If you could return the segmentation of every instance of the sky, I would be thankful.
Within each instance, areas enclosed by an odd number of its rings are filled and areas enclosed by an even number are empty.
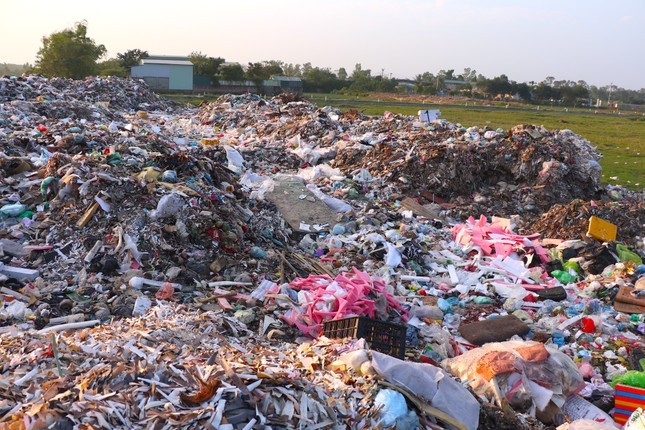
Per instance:
[[[109,58],[131,49],[143,49],[154,55],[187,55],[194,52],[241,63],[277,60],[295,64],[311,63],[315,67],[327,67],[334,71],[343,66],[350,74],[357,63],[379,75],[411,79],[422,73],[453,69],[459,74],[468,67],[489,78],[503,74],[518,82],[543,81],[548,75],[560,80],[586,81],[590,85],[602,86],[612,84],[635,91],[645,87],[645,0],[298,0],[184,0],[179,2],[134,0],[89,1],[63,0],[0,0],[0,63],[34,64],[43,36],[72,27],[79,21],[87,21],[89,37],[106,46]]]

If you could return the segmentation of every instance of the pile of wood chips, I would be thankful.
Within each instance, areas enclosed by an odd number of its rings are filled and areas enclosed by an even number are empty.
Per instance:
[[[102,326],[57,334],[21,330],[18,326],[3,327],[0,333],[1,351],[13,351],[1,359],[0,390],[4,393],[0,402],[0,427],[7,429],[40,428],[129,428],[168,428],[175,427],[215,429],[326,428],[375,428],[379,419],[379,411],[373,407],[373,397],[378,391],[377,381],[371,377],[360,377],[348,371],[332,371],[329,365],[351,347],[351,342],[333,341],[325,338],[309,343],[296,344],[264,340],[234,319],[221,313],[200,311],[160,301],[144,317],[118,320]]]

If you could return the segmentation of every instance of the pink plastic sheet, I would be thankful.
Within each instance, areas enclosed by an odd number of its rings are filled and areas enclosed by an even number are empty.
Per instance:
[[[488,223],[486,217],[482,215],[477,221],[471,216],[466,223],[456,225],[452,231],[456,242],[463,246],[472,244],[480,248],[485,256],[497,256],[502,258],[506,258],[512,253],[519,250],[526,250],[532,248],[542,263],[549,262],[546,249],[537,243],[538,234],[534,234],[526,236],[514,234],[509,230],[498,223]]]
[[[407,317],[407,312],[393,295],[387,291],[386,284],[382,279],[369,277],[371,275],[352,267],[353,271],[340,274],[333,278],[327,275],[311,275],[306,278],[297,278],[289,285],[293,290],[306,292],[304,302],[280,317],[289,324],[297,326],[303,333],[312,337],[319,337],[324,321],[334,320],[359,315],[374,318],[376,311],[374,299],[381,295],[385,295],[388,310],[398,310],[405,321]]]

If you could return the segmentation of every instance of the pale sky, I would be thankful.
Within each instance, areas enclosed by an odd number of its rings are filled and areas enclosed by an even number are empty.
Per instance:
[[[74,26],[76,21],[87,20],[89,37],[106,46],[109,57],[136,47],[156,55],[187,55],[193,51],[242,63],[274,60],[337,69],[343,66],[350,74],[357,62],[377,76],[383,69],[386,77],[411,78],[426,71],[435,73],[442,69],[454,69],[457,75],[470,66],[490,79],[503,73],[517,82],[540,81],[549,76],[601,86],[611,84],[635,90],[645,87],[645,0],[341,0],[303,0],[155,1],[31,0],[0,0],[0,63],[34,63],[43,36]]]

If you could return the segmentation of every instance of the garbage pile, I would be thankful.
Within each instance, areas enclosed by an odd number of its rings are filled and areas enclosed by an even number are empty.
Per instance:
[[[101,77],[80,81],[29,76],[0,78],[0,353],[0,424],[8,428],[43,427],[147,428],[165,425],[225,429],[316,428],[545,428],[587,418],[608,425],[628,419],[635,408],[621,404],[621,394],[640,389],[628,373],[645,371],[645,282],[642,193],[600,186],[599,154],[580,135],[523,125],[506,132],[389,114],[376,118],[317,106],[301,100],[228,95],[200,107],[177,107],[152,93],[143,82]],[[346,322],[344,330],[328,330],[329,322]],[[351,339],[333,339],[338,332]]]
[[[37,106],[45,106],[49,104],[70,103],[77,101],[117,110],[129,111],[136,110],[165,110],[175,105],[172,101],[159,96],[148,89],[147,85],[142,81],[123,79],[111,76],[103,76],[89,77],[84,80],[76,80],[56,77],[48,79],[37,75],[25,75],[20,77],[12,76],[0,77],[0,103],[36,102]]]
[[[523,229],[538,233],[546,237],[557,238],[567,240],[576,240],[584,237],[587,233],[589,217],[596,216],[602,219],[609,220],[618,227],[619,240],[641,249],[645,248],[643,223],[645,219],[645,202],[635,194],[628,200],[623,196],[624,190],[619,194],[611,194],[618,200],[605,202],[587,201],[576,199],[567,204],[555,205],[536,220]]]

